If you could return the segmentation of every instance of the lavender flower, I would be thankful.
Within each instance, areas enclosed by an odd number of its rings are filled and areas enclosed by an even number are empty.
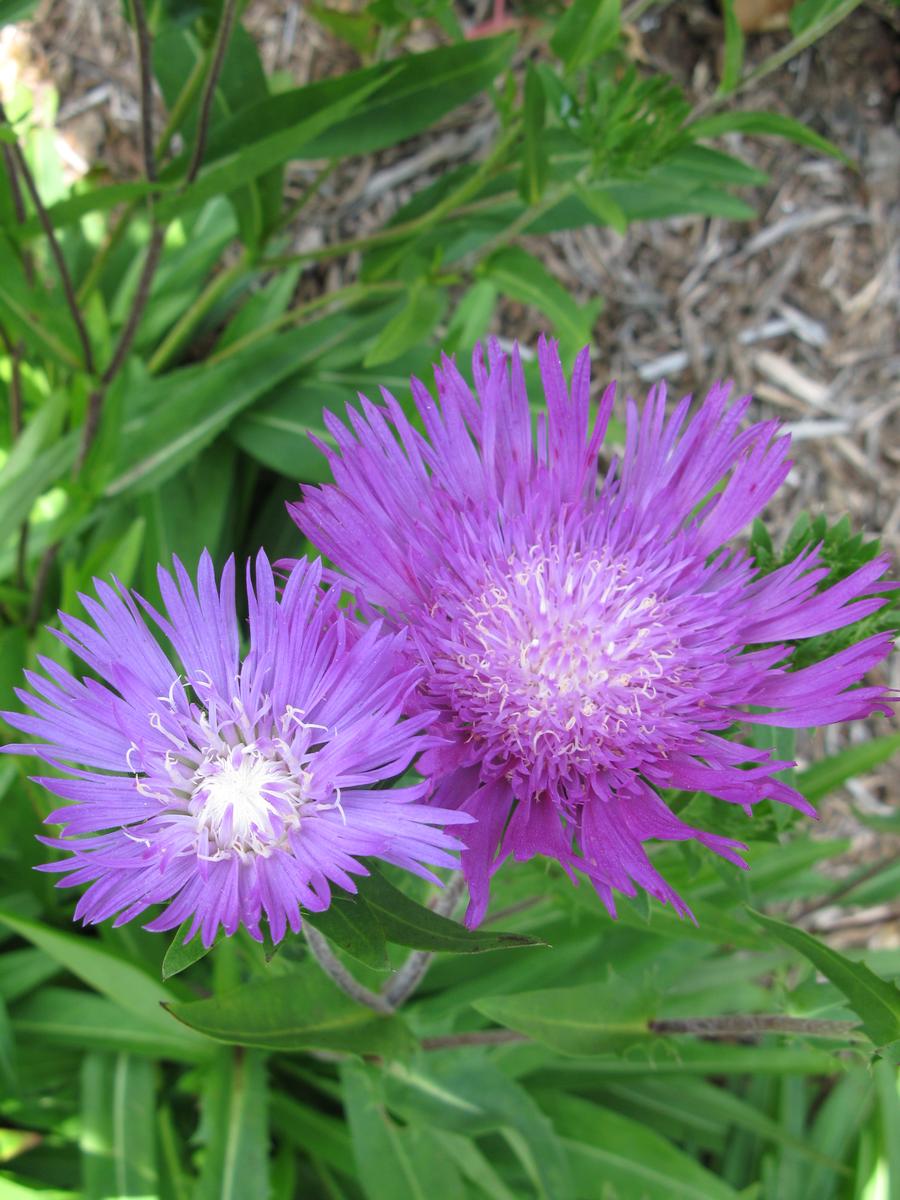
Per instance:
[[[200,560],[196,592],[184,567],[175,560],[176,582],[160,568],[160,586],[168,617],[140,601],[167,641],[177,665],[161,649],[131,594],[96,581],[98,600],[81,597],[94,625],[63,614],[61,640],[105,682],[75,678],[52,660],[40,659],[45,675],[26,673],[35,694],[18,693],[36,715],[3,714],[13,726],[43,741],[5,749],[40,757],[52,765],[80,763],[89,769],[68,768],[70,778],[38,778],[48,790],[74,804],[51,813],[46,821],[65,826],[63,837],[41,839],[72,856],[42,869],[68,872],[61,885],[88,884],[75,915],[92,924],[114,916],[118,926],[160,903],[168,905],[146,928],[165,931],[193,917],[186,941],[200,931],[204,945],[211,945],[221,925],[229,936],[242,924],[259,940],[263,913],[275,942],[300,926],[299,906],[315,912],[329,907],[332,884],[355,893],[354,876],[368,873],[357,857],[372,856],[433,879],[425,864],[457,866],[449,851],[460,845],[441,828],[467,817],[420,803],[425,784],[383,789],[381,785],[404,772],[418,751],[435,740],[424,732],[433,715],[425,712],[403,721],[400,713],[421,672],[398,662],[404,635],[383,634],[375,624],[364,630],[337,608],[337,591],[320,592],[321,565],[300,562],[279,597],[267,558],[258,554],[254,587],[248,574],[250,649],[242,661],[234,599],[234,563],[229,560],[218,587],[209,555]]]
[[[836,629],[876,611],[884,601],[872,594],[888,564],[879,557],[834,586],[819,590],[827,571],[815,549],[760,579],[748,554],[727,544],[769,501],[789,472],[788,441],[771,421],[740,429],[751,398],[728,402],[729,387],[716,385],[690,421],[688,396],[665,418],[665,388],[654,389],[641,411],[628,400],[624,454],[599,476],[598,458],[615,398],[609,387],[590,428],[588,351],[578,355],[569,391],[554,345],[542,341],[538,352],[547,406],[534,433],[518,351],[508,363],[497,345],[474,355],[475,396],[449,359],[435,369],[439,406],[416,379],[411,389],[426,435],[418,433],[389,392],[380,409],[361,396],[362,413],[348,408],[349,430],[330,414],[325,418],[337,449],[324,447],[336,484],[304,488],[304,501],[290,508],[297,524],[353,583],[365,605],[380,607],[394,624],[411,623],[418,659],[428,669],[418,699],[439,709],[446,745],[431,751],[421,766],[435,778],[434,802],[473,814],[461,860],[472,893],[467,922],[477,925],[487,909],[490,876],[504,859],[545,855],[588,877],[614,916],[614,890],[634,896],[637,885],[683,914],[688,908],[651,864],[643,846],[649,839],[694,840],[743,867],[740,843],[684,824],[663,802],[658,789],[699,789],[749,810],[764,797],[813,813],[799,793],[773,776],[788,764],[728,736],[735,721],[801,728],[889,711],[882,688],[853,686],[889,651],[889,635],[875,635],[813,666],[792,672],[790,642]]]

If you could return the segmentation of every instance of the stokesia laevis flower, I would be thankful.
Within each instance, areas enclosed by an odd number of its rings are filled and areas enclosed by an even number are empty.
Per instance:
[[[381,408],[361,397],[362,413],[348,407],[349,429],[331,414],[325,417],[336,448],[323,446],[336,483],[308,488],[291,513],[301,529],[352,583],[364,604],[380,608],[394,624],[411,623],[418,657],[428,670],[418,698],[441,711],[440,731],[450,741],[422,760],[435,781],[434,802],[473,814],[461,860],[470,888],[469,924],[478,924],[487,909],[490,876],[503,860],[546,855],[589,878],[613,915],[615,891],[634,896],[636,885],[685,914],[687,907],[649,862],[645,841],[693,839],[742,867],[741,843],[685,825],[663,802],[659,789],[699,789],[749,810],[764,797],[813,812],[798,792],[773,776],[788,764],[726,735],[736,721],[798,728],[862,717],[889,707],[882,688],[853,686],[889,652],[890,636],[876,635],[803,670],[790,670],[791,641],[834,630],[878,610],[886,558],[877,558],[834,586],[818,590],[827,573],[815,549],[760,579],[748,554],[727,545],[772,497],[789,472],[788,441],[771,421],[740,428],[751,398],[729,402],[729,387],[716,385],[690,420],[688,396],[666,417],[664,388],[654,389],[642,410],[628,400],[624,453],[601,474],[598,458],[615,397],[608,388],[590,425],[588,351],[578,355],[569,389],[554,344],[541,341],[538,354],[547,406],[534,431],[518,351],[508,361],[496,344],[474,356],[474,395],[450,359],[435,370],[439,404],[416,379],[411,391],[426,434],[422,437],[387,391]]]
[[[402,710],[420,672],[399,658],[405,636],[360,626],[337,607],[337,592],[320,590],[321,565],[299,562],[279,598],[267,558],[258,554],[253,583],[248,566],[249,650],[242,660],[235,607],[233,559],[225,566],[219,586],[208,554],[200,560],[196,590],[182,564],[175,559],[175,580],[160,568],[159,579],[167,616],[123,589],[95,581],[98,599],[80,598],[95,626],[63,613],[60,639],[100,678],[78,680],[52,660],[40,659],[45,675],[26,673],[35,695],[20,690],[19,697],[36,715],[3,714],[12,725],[42,741],[5,749],[39,757],[70,775],[36,780],[71,804],[50,814],[47,823],[64,825],[63,837],[41,839],[71,856],[42,868],[66,873],[61,885],[88,884],[75,915],[92,924],[114,916],[118,926],[157,904],[167,905],[146,927],[165,931],[192,917],[187,939],[200,931],[204,945],[211,945],[221,925],[229,936],[242,924],[258,940],[263,913],[274,941],[300,926],[299,906],[317,912],[329,907],[332,885],[355,892],[354,876],[369,873],[357,858],[367,855],[434,879],[425,864],[454,867],[459,843],[442,830],[463,815],[420,804],[426,784],[382,787],[407,769],[417,752],[435,742],[426,730],[432,713],[401,719]],[[169,649],[161,649],[140,609],[148,613]]]

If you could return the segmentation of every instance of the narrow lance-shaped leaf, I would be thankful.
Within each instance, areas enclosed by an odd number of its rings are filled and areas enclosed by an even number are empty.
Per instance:
[[[900,1040],[900,989],[893,983],[878,976],[862,963],[854,962],[804,931],[751,909],[750,914],[764,929],[803,955],[843,993],[849,1005],[861,1020],[863,1030],[877,1047],[886,1047]]]
[[[141,1017],[149,1028],[159,1029],[167,1036],[180,1039],[190,1047],[202,1047],[202,1039],[188,1030],[179,1030],[160,1005],[175,998],[172,992],[141,969],[124,960],[85,937],[57,931],[39,922],[18,916],[7,909],[0,909],[0,922],[36,946],[98,991],[108,996],[124,1009]]]
[[[299,972],[253,982],[216,996],[193,1002],[167,1004],[168,1011],[185,1024],[218,1041],[239,1045],[277,1050],[320,1049],[391,1056],[407,1053],[415,1043],[408,1029],[400,1016],[386,1016],[357,1003],[334,985],[313,963],[309,962]]]
[[[725,28],[725,42],[722,75],[719,89],[720,93],[726,94],[734,90],[740,81],[744,56],[744,34],[736,12],[735,0],[722,0],[722,4]]]
[[[84,1200],[106,1200],[113,1195],[119,1200],[153,1197],[157,1191],[154,1133],[152,1115],[155,1110],[155,1066],[148,1061],[125,1054],[111,1055],[94,1052],[86,1056],[82,1065],[82,1095],[80,1128]]]
[[[341,1071],[344,1106],[352,1140],[359,1181],[367,1200],[431,1200],[438,1195],[449,1200],[464,1200],[465,1194],[454,1164],[434,1138],[429,1127],[418,1125],[399,1126],[386,1109],[378,1076],[371,1070],[358,1064],[346,1064]]]
[[[526,203],[534,204],[539,201],[545,188],[547,172],[547,158],[542,136],[545,118],[546,100],[540,75],[533,64],[529,64],[526,75],[524,93],[524,149],[520,192]]]
[[[655,998],[649,992],[635,989],[624,980],[611,975],[605,982],[479,999],[473,1004],[478,1011],[501,1024],[518,1031],[562,1053],[578,1055],[597,1054],[623,1048],[650,1036],[649,1022],[656,1010]]]
[[[269,1193],[268,1089],[265,1055],[237,1048],[230,1053],[222,1054],[209,1073],[202,1095],[200,1137],[203,1145],[201,1170],[193,1200],[243,1200],[250,1197],[267,1197]]]
[[[471,931],[417,903],[389,883],[386,878],[370,865],[371,876],[360,882],[359,889],[367,904],[375,913],[387,939],[392,942],[416,949],[462,953],[476,953],[504,949],[543,945],[538,940],[520,935],[485,931]]]
[[[206,1060],[219,1049],[214,1042],[197,1037],[186,1041],[184,1028],[176,1021],[169,1019],[165,1030],[151,1024],[107,998],[85,990],[51,986],[41,988],[15,1007],[12,1021],[16,1038],[42,1045],[62,1046],[79,1050],[94,1049],[190,1063]]]

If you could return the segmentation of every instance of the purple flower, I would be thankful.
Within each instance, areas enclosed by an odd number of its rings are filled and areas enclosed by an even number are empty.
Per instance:
[[[439,710],[446,744],[429,752],[420,767],[435,779],[433,802],[475,815],[461,860],[472,893],[467,921],[476,925],[486,912],[490,876],[504,859],[546,855],[587,876],[614,915],[614,890],[634,896],[636,885],[685,914],[687,907],[647,859],[645,841],[694,839],[741,866],[740,843],[684,824],[661,800],[660,789],[702,790],[745,809],[767,797],[813,813],[799,793],[773,776],[787,764],[728,735],[736,721],[801,728],[889,711],[882,688],[853,686],[889,651],[889,635],[873,636],[811,667],[791,671],[791,641],[837,629],[879,609],[885,558],[875,559],[835,586],[819,590],[827,573],[815,549],[760,579],[749,554],[727,544],[769,501],[789,472],[788,441],[771,421],[740,429],[751,398],[728,402],[729,387],[716,385],[689,421],[689,396],[666,418],[664,388],[654,389],[642,410],[628,400],[624,454],[600,474],[598,459],[615,397],[609,387],[590,426],[588,351],[579,354],[568,389],[555,345],[542,341],[538,351],[547,407],[534,430],[518,351],[508,361],[494,343],[485,364],[479,347],[474,358],[475,396],[449,359],[435,369],[439,405],[416,379],[411,389],[426,436],[420,434],[388,392],[380,409],[361,396],[362,414],[348,407],[349,430],[330,414],[325,418],[337,449],[324,447],[336,484],[304,488],[304,500],[290,509],[297,524],[352,582],[364,604],[382,609],[394,624],[411,623],[418,659],[427,669],[418,700]]]
[[[113,917],[117,926],[164,902],[167,906],[146,928],[165,931],[193,917],[187,938],[200,931],[204,945],[211,945],[221,925],[229,936],[242,924],[259,940],[263,913],[275,942],[300,926],[299,906],[315,912],[329,907],[332,884],[355,893],[354,876],[368,873],[357,857],[373,856],[433,880],[425,865],[457,866],[449,851],[460,845],[441,829],[465,816],[419,803],[426,785],[383,787],[408,768],[416,753],[436,740],[422,731],[431,723],[431,713],[400,719],[421,672],[400,660],[404,636],[361,627],[337,607],[337,591],[320,592],[321,564],[298,563],[278,599],[269,562],[259,553],[253,587],[248,567],[249,651],[241,658],[234,598],[234,562],[228,561],[218,587],[210,557],[201,557],[196,591],[184,567],[175,559],[176,581],[160,568],[159,579],[167,617],[139,598],[171,650],[162,650],[130,593],[96,581],[97,599],[81,598],[96,627],[63,614],[61,639],[102,681],[75,678],[52,660],[40,659],[45,675],[26,673],[35,694],[17,693],[36,715],[3,714],[14,727],[41,739],[41,743],[5,747],[64,767],[70,775],[36,780],[56,795],[75,803],[52,812],[46,821],[64,826],[64,837],[41,839],[72,856],[42,869],[68,872],[61,885],[88,884],[75,915],[92,924]]]

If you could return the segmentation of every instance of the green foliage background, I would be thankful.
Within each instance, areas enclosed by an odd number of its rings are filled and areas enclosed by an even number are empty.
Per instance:
[[[788,812],[761,811],[751,824],[700,794],[670,800],[716,829],[732,820],[751,841],[747,876],[678,844],[658,846],[653,859],[693,904],[696,927],[638,898],[612,924],[593,895],[539,862],[500,872],[486,928],[470,935],[403,880],[374,874],[357,900],[340,899],[312,925],[373,1005],[354,1001],[318,968],[302,938],[262,949],[240,934],[209,952],[133,928],[74,929],[69,898],[32,869],[46,853],[33,839],[48,804],[19,761],[0,762],[0,1200],[65,1198],[443,1200],[540,1196],[544,1200],[896,1200],[900,1195],[900,1104],[897,1089],[900,951],[844,956],[777,916],[793,901],[806,909],[895,898],[900,874],[895,862],[834,885],[820,870],[847,843],[817,840]],[[45,628],[98,576],[114,575],[154,599],[156,561],[268,549],[271,557],[304,549],[282,510],[298,481],[323,478],[324,463],[307,435],[326,437],[320,411],[385,384],[405,403],[410,372],[426,377],[437,347],[467,354],[504,296],[539,309],[567,357],[589,341],[597,305],[578,305],[518,238],[595,223],[615,227],[689,212],[742,219],[753,214],[740,192],[762,181],[758,171],[709,144],[729,130],[791,138],[824,153],[840,153],[810,129],[781,115],[733,110],[728,98],[778,63],[745,70],[741,29],[725,0],[723,75],[716,102],[701,117],[675,85],[628,62],[617,0],[577,0],[546,12],[548,53],[523,66],[515,32],[467,42],[450,0],[376,0],[349,13],[316,3],[315,16],[362,54],[362,69],[299,88],[274,87],[232,0],[125,5],[169,115],[164,130],[145,129],[145,178],[109,185],[89,176],[69,189],[24,91],[8,103],[0,133],[0,379],[6,406],[0,472],[0,684],[4,701],[39,653],[65,654]],[[304,254],[291,248],[309,193],[289,205],[283,194],[287,161],[319,163],[316,187],[342,162],[423,134],[439,119],[482,93],[491,98],[497,127],[482,160],[446,173],[373,234]],[[821,539],[836,578],[875,553],[847,528],[807,521],[784,540],[755,529],[752,546],[763,571]],[[900,749],[900,736],[883,736],[810,767],[793,781],[813,801]],[[857,0],[804,0],[791,12],[792,53],[849,14]],[[296,301],[304,271],[359,250],[358,277],[340,290]],[[442,30],[441,48],[411,55],[403,41],[413,18]],[[834,637],[800,647],[805,662],[837,649]],[[390,990],[415,967],[423,978],[407,998]],[[31,5],[5,2],[0,20],[20,20]]]

